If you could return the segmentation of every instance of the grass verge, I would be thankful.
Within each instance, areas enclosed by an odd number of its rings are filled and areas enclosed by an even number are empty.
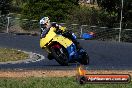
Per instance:
[[[49,77],[41,78],[31,77],[29,78],[16,78],[18,79],[14,78],[0,78],[0,88],[132,88],[132,82],[128,84],[85,84],[81,85],[77,83],[74,77],[59,77],[47,78]]]
[[[26,59],[28,58],[28,54],[25,53],[14,49],[0,48],[0,62],[14,61],[16,61]]]

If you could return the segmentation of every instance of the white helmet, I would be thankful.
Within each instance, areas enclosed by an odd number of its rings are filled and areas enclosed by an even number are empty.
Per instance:
[[[48,22],[50,22],[49,17],[44,17],[40,20],[40,24],[50,23]]]

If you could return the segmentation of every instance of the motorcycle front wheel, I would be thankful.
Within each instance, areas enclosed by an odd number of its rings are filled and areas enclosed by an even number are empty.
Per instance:
[[[51,51],[53,55],[55,58],[55,59],[59,64],[63,66],[67,66],[68,64],[68,54],[66,50],[66,49],[61,46],[59,47],[61,48],[51,48]]]

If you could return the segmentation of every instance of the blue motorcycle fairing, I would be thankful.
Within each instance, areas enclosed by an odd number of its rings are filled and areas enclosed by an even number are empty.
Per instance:
[[[73,59],[78,58],[78,53],[77,53],[75,44],[74,43],[72,44],[66,48],[68,52],[69,56],[69,61],[73,60]],[[73,58],[73,57],[74,57],[75,58]]]

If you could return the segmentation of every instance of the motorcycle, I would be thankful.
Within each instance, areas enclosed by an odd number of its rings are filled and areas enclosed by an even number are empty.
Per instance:
[[[49,53],[48,57],[51,61],[51,59],[55,59],[59,64],[65,66],[69,65],[69,63],[78,62],[81,64],[86,65],[89,63],[89,58],[88,54],[84,51],[85,52],[78,52],[74,43],[70,39],[65,37],[61,34],[59,34],[56,32],[54,31],[57,30],[53,27],[51,27],[50,30],[47,30],[42,38],[40,38],[40,46],[43,50],[44,49]]]

